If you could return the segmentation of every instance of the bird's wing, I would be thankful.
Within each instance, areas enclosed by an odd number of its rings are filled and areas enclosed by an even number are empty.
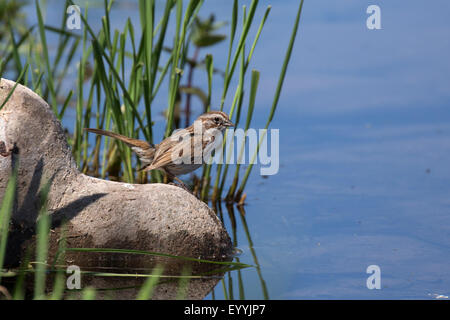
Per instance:
[[[172,157],[172,151],[173,147],[179,142],[171,140],[170,137],[165,139],[157,146],[152,163],[142,170],[146,171],[150,171],[151,170],[160,168],[165,166],[173,162]]]
[[[168,165],[173,164],[174,159],[186,157],[190,157],[190,154],[193,154],[193,145],[190,131],[186,130],[182,130],[175,133],[169,137],[165,139],[157,146],[153,162],[143,170],[147,171],[164,167]],[[183,151],[188,148],[191,148],[191,152],[183,155]],[[190,161],[190,159],[186,159],[185,161]]]

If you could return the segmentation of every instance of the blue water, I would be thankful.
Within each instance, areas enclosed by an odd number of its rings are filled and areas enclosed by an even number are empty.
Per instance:
[[[280,129],[280,173],[263,180],[255,171],[247,189],[246,218],[270,299],[408,299],[426,299],[450,294],[450,76],[450,23],[446,17],[450,4],[444,1],[423,2],[419,1],[400,2],[376,1],[381,8],[382,30],[368,30],[365,23],[367,6],[374,1],[305,1],[301,24],[273,127]],[[254,59],[255,68],[262,70],[262,90],[257,100],[258,112],[267,114],[279,70],[281,54],[286,45],[297,1],[274,2],[270,17]],[[261,286],[255,271],[246,269],[243,273],[246,298],[263,298]],[[368,290],[366,267],[374,264],[381,268],[381,290]],[[244,251],[240,261],[252,261],[243,230],[238,226],[238,238]]]
[[[415,0],[406,2],[392,1],[333,0],[305,1],[299,30],[276,115],[271,127],[280,129],[280,169],[278,174],[265,179],[258,175],[259,167],[255,167],[247,187],[246,220],[253,245],[249,244],[247,234],[236,209],[238,247],[243,250],[239,261],[255,265],[251,249],[255,252],[270,299],[433,299],[450,295],[450,75],[450,21],[448,17],[450,2],[442,0],[427,2]],[[297,7],[297,1],[261,1],[255,19],[260,20],[267,5],[271,3],[272,9],[250,67],[261,71],[253,128],[263,127],[271,106],[275,88]],[[262,281],[255,268],[241,270],[246,300],[263,298]],[[132,1],[118,1],[111,20],[121,28],[129,15],[138,21],[137,5]],[[199,15],[205,17],[214,12],[218,20],[229,20],[232,1],[207,1]],[[375,3],[381,7],[382,30],[366,29],[366,7]],[[368,265],[379,265],[381,272],[381,289],[369,290],[366,286]],[[201,50],[201,55],[211,52],[214,56],[214,65],[223,69],[226,61],[227,42],[210,49]],[[220,76],[214,76],[213,104],[219,105],[222,85]],[[231,277],[234,290],[234,298],[238,298],[238,276],[235,270],[224,278],[227,288]],[[206,72],[196,71],[193,79],[206,88]],[[92,7],[90,22],[100,21],[102,10]],[[162,111],[167,103],[167,96],[162,94],[155,103]],[[220,283],[214,291],[215,299],[225,298]],[[236,85],[233,81],[226,102],[229,107]],[[58,25],[61,17],[48,14],[48,21]],[[231,224],[224,207],[225,225],[232,235]],[[154,130],[163,136],[163,127],[157,123]],[[199,101],[194,101],[194,113],[200,113]],[[254,37],[257,25],[250,31],[250,40]],[[34,17],[34,6],[30,6],[30,16]],[[248,7],[251,1],[240,1]]]

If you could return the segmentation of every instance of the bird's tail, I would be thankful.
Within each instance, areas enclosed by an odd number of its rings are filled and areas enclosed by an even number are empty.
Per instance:
[[[139,156],[140,160],[146,164],[152,163],[155,151],[155,146],[145,141],[137,139],[127,137],[113,132],[100,129],[90,128],[84,128],[84,130],[90,132],[114,138],[124,142],[126,144]]]

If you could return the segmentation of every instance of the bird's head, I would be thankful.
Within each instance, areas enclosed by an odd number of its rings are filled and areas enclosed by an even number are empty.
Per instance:
[[[217,129],[221,131],[222,131],[229,127],[234,127],[234,125],[230,120],[227,114],[221,111],[211,111],[201,115],[197,120],[203,121],[202,122],[202,124],[205,130],[207,130],[213,128]]]

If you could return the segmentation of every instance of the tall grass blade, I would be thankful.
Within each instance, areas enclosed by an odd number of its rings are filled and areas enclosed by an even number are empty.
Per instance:
[[[235,93],[235,97],[232,104],[230,112],[230,117],[232,117],[236,107],[236,116],[234,121],[235,127],[239,126],[242,105],[244,96],[244,85],[246,69],[245,58],[245,46],[241,52],[241,59],[240,70],[239,83]],[[228,171],[230,160],[233,153],[234,147],[234,137],[231,137],[231,140],[227,156],[227,160],[224,167],[224,171],[222,176],[222,180],[219,188],[217,187],[220,180],[221,165],[218,166],[217,171],[217,175],[215,187],[215,200],[218,196],[220,199],[224,187]],[[245,9],[244,7],[243,19],[245,25],[246,13]]]
[[[27,248],[21,263],[17,277],[15,281],[15,283],[13,293],[13,299],[16,300],[23,300],[25,297],[25,280],[27,272],[26,272],[29,267],[29,263],[31,254],[31,252],[30,248]]]
[[[279,99],[285,76],[288,64],[289,63],[293,47],[298,29],[299,24],[304,0],[301,0],[298,9],[297,14],[291,35],[290,40],[285,56],[277,86],[270,113],[266,124],[265,129],[267,129],[271,122],[275,113]],[[243,177],[241,184],[237,193],[235,199],[240,199],[254,164],[258,152],[265,135],[261,135],[257,148]]]
[[[233,44],[235,36],[237,24],[238,14],[238,0],[234,0],[233,5],[232,12],[232,16],[230,29],[230,33],[228,50],[227,61],[225,71],[225,75],[227,75],[229,71],[230,61],[232,52]],[[221,112],[223,109],[223,103],[221,103]]]
[[[228,72],[225,76],[225,82],[222,95],[221,106],[221,110],[223,109],[223,105],[225,101],[226,94],[227,94],[230,82],[232,77],[239,57],[244,47],[250,27],[252,23],[257,6],[259,1],[257,0],[253,0],[250,6],[249,11],[248,17],[245,22],[243,28],[238,44],[237,48],[233,57],[230,68]]]
[[[146,139],[149,140],[149,137],[147,136],[147,132],[141,118],[125,85],[116,69],[110,56],[108,56],[103,47],[90,26],[89,25],[86,19],[83,15],[79,15],[82,21],[88,32],[92,38],[94,48],[98,53],[96,59],[98,63],[102,58],[107,62],[109,69],[114,79],[119,85],[121,89],[126,102],[131,109],[136,118],[141,129]],[[110,86],[111,80],[107,78],[106,79],[108,82],[103,85],[106,90]],[[71,4],[73,4],[73,0],[69,0]],[[125,134],[122,130],[120,133]],[[101,64],[104,67],[103,61]],[[117,126],[120,123],[116,123]]]
[[[41,204],[37,221],[36,230],[36,255],[35,268],[34,295],[34,299],[45,299],[46,281],[46,265],[48,250],[48,246],[50,226],[50,217],[47,208],[47,199],[51,184],[51,180],[44,184],[39,194]]]
[[[205,63],[207,72],[208,86],[208,95],[206,103],[206,111],[210,111],[211,106],[212,84],[212,80],[214,69],[213,63],[213,59],[212,55],[208,54],[205,59]],[[203,187],[201,191],[201,198],[204,202],[208,200],[209,182],[210,178],[211,164],[204,165],[203,180],[202,178],[203,183]]]
[[[186,51],[185,43],[188,26],[190,23],[191,19],[195,18],[195,14],[198,12],[197,7],[203,2],[199,0],[190,0],[186,9],[182,25],[181,26],[182,4],[182,0],[177,0],[176,10],[177,22],[176,33],[174,43],[174,53],[172,61],[171,79],[169,87],[169,98],[167,114],[167,124],[165,133],[165,137],[169,136],[173,129],[173,120],[176,97],[179,87],[179,83],[182,72],[182,67],[184,63]]]
[[[238,183],[240,166],[245,148],[245,140],[247,137],[248,130],[250,126],[251,121],[253,114],[255,104],[256,96],[260,75],[259,71],[255,70],[252,70],[251,84],[249,104],[246,122],[244,131],[245,131],[244,139],[242,142],[239,154],[233,181],[226,198],[230,200],[233,196]]]
[[[152,68],[153,42],[154,20],[154,11],[155,9],[153,0],[144,2],[145,16],[144,32],[145,54],[145,76],[144,89],[145,109],[147,120],[148,136],[152,138],[152,134],[151,130],[152,126],[151,105],[153,96],[152,96],[154,80],[156,80],[152,76]]]
[[[0,110],[4,107],[9,100],[13,94],[16,88],[19,84],[23,78],[27,71],[29,66],[28,63],[27,63],[23,69],[16,82],[10,91],[2,102],[0,106]]]
[[[256,35],[248,55],[247,60],[245,65],[245,69],[247,69],[248,66],[252,57],[258,41],[260,37],[261,33],[269,14],[271,9],[271,6],[269,5],[266,10],[262,20],[261,21]]]
[[[38,26],[42,47],[42,52],[44,56],[44,61],[46,69],[47,74],[46,79],[47,77],[47,83],[51,98],[51,105],[53,110],[55,114],[58,114],[57,107],[57,100],[56,93],[54,89],[54,82],[52,68],[50,63],[48,46],[47,45],[47,41],[45,32],[45,28],[43,18],[38,0],[35,1],[36,10],[38,21]]]
[[[189,281],[190,281],[189,276],[190,276],[192,272],[190,266],[184,266],[182,272],[182,276],[179,280],[178,288],[176,296],[176,300],[183,300],[187,298],[188,293]]]
[[[22,69],[22,64],[21,62],[17,44],[16,44],[14,36],[14,32],[10,22],[8,19],[7,24],[9,31],[12,44],[12,50],[13,56],[16,66],[17,73],[20,74],[20,73]]]
[[[161,266],[157,266],[153,269],[152,273],[152,277],[149,277],[145,282],[138,293],[137,300],[147,300],[151,299],[152,296],[155,288],[159,281],[161,274],[162,276],[163,269]]]
[[[66,248],[66,229],[64,224],[62,229],[61,229],[59,245],[58,246],[58,251],[54,258],[53,264],[51,265],[51,269],[56,271],[52,292],[49,300],[62,300],[63,296],[66,285],[66,269],[63,267],[59,267],[65,263],[65,253],[64,249]]]
[[[245,46],[241,51],[241,66],[239,83],[235,95],[235,99],[232,104],[231,109],[229,115],[231,119],[234,114],[234,111],[237,104],[235,124],[237,126],[239,122],[243,98],[244,88],[243,90],[244,82],[244,78],[252,57],[263,28],[270,12],[272,6],[268,6],[263,17],[261,21],[256,35],[249,53],[247,58],[245,61]],[[216,180],[214,186],[214,190],[212,200],[217,202],[217,199],[221,197],[222,191],[224,186],[228,171],[228,166],[230,158],[232,148],[234,148],[233,141],[231,141],[229,151],[226,163],[224,167],[224,172],[222,176],[222,180],[221,182],[222,164],[218,164],[217,169],[216,176]],[[243,19],[243,23],[245,26],[247,17],[245,8],[244,6]],[[225,150],[226,138],[225,136],[223,147],[223,151]],[[219,188],[219,183],[221,180],[220,186]],[[227,63],[227,69],[228,67],[228,61]],[[234,20],[234,13],[233,18]]]
[[[9,230],[10,221],[16,193],[17,177],[18,165],[16,164],[9,179],[5,190],[0,209],[0,282],[1,284],[2,272],[6,253]]]
[[[247,222],[245,216],[245,210],[243,206],[238,206],[238,211],[239,211],[242,223],[247,239],[249,248],[256,266],[256,270],[260,281],[262,292],[264,299],[267,300],[269,299],[269,296],[267,288],[266,283],[262,275],[260,264],[257,257],[250,234]]]
[[[96,289],[91,287],[87,287],[82,290],[82,300],[94,300],[96,296]]]

